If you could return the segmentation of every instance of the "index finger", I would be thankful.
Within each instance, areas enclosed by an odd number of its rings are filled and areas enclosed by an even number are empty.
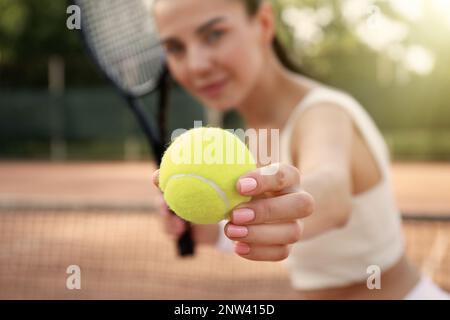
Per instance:
[[[276,223],[296,220],[305,218],[312,214],[314,210],[314,200],[311,195],[304,191],[301,191],[272,198],[264,199],[257,199],[240,205],[233,210],[231,216],[231,222],[236,225],[253,225],[269,223]]]
[[[271,192],[280,195],[296,192],[300,190],[300,174],[298,169],[291,165],[281,163],[277,163],[252,171],[240,177],[236,185],[237,191],[243,195],[254,196],[263,194],[267,192]],[[267,172],[271,172],[271,174],[267,174]]]

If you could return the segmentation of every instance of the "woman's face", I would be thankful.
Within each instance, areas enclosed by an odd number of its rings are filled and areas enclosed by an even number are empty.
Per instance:
[[[168,65],[172,75],[185,89],[207,106],[223,111],[239,105],[243,101],[253,88],[264,65],[263,50],[270,42],[257,17],[252,18],[248,16],[243,3],[233,0],[157,0],[154,9],[158,30],[167,55]]]

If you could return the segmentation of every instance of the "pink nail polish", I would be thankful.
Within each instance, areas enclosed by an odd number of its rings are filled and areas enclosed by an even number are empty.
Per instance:
[[[239,184],[240,190],[242,193],[246,193],[250,192],[256,188],[257,186],[257,181],[253,178],[244,178],[239,180]]]
[[[237,254],[244,255],[248,254],[250,252],[250,248],[248,244],[240,242],[235,245],[235,251]]]
[[[255,215],[254,211],[248,208],[238,208],[240,209],[235,209],[232,214],[232,219],[233,223],[240,224],[249,222],[255,219]]]
[[[227,234],[229,237],[236,238],[244,237],[248,235],[248,231],[247,227],[242,226],[238,226],[230,224],[227,228]]]

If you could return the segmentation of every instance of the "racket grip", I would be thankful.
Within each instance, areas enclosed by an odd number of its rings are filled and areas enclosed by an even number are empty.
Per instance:
[[[177,245],[178,252],[179,256],[185,257],[194,255],[195,247],[192,235],[192,230],[191,225],[189,222],[185,222],[186,228],[184,232],[180,237],[178,240]]]

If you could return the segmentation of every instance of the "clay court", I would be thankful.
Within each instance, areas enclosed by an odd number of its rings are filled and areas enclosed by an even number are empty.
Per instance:
[[[63,164],[2,162],[0,166],[0,299],[245,299],[297,299],[297,295],[290,287],[287,273],[282,263],[270,263],[250,262],[233,255],[219,253],[209,248],[199,248],[195,259],[181,259],[177,257],[173,242],[164,235],[155,214],[157,190],[152,184],[150,178],[155,166],[147,163],[67,163]],[[450,290],[450,164],[409,163],[393,165],[394,187],[399,206],[407,218],[404,222],[408,256],[445,289]],[[66,285],[66,268],[71,265],[79,265],[82,273],[82,290],[67,290]]]

